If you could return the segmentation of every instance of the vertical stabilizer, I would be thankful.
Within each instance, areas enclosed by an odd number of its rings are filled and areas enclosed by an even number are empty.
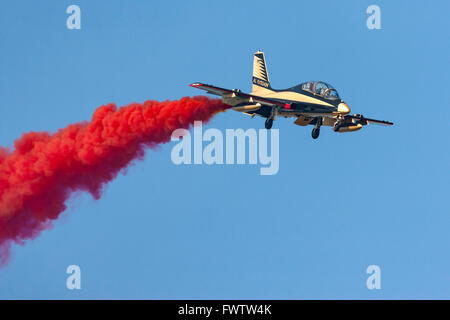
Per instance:
[[[264,53],[258,50],[254,55],[253,69],[252,86],[252,93],[259,93],[272,92],[266,63]]]

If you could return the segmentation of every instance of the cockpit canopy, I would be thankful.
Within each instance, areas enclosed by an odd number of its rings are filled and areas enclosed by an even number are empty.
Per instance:
[[[319,81],[311,81],[300,84],[299,86],[293,88],[297,88],[299,87],[303,90],[319,95],[325,98],[334,100],[339,98],[338,92],[329,84]]]

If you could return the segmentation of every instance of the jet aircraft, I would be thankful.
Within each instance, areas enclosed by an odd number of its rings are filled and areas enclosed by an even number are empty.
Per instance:
[[[245,93],[238,89],[228,89],[201,83],[192,83],[192,87],[204,90],[208,93],[220,96],[225,104],[230,105],[232,109],[249,115],[253,118],[256,115],[266,118],[265,129],[272,129],[273,121],[278,117],[294,117],[296,125],[303,126],[312,125],[312,139],[318,139],[321,126],[331,126],[335,132],[351,132],[359,130],[364,126],[371,123],[385,125],[393,125],[392,122],[367,118],[359,114],[350,115],[350,108],[341,98],[336,90],[330,84],[320,81],[308,81],[287,89],[278,90],[271,87],[264,54],[263,52],[259,51],[254,54],[252,85],[252,93]]]

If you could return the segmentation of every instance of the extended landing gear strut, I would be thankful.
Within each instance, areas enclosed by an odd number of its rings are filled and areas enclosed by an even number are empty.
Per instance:
[[[338,119],[335,123],[333,127],[333,131],[338,132],[342,125],[344,120],[339,118]]]
[[[321,118],[317,118],[317,121],[312,131],[312,137],[313,139],[317,139],[319,137],[320,133],[320,127],[322,124],[322,118],[320,117]]]
[[[270,117],[266,119],[265,124],[265,128],[268,130],[272,128],[273,122],[273,118]]]
[[[272,128],[273,122],[276,118],[278,113],[276,108],[272,108],[270,115],[271,116],[268,116],[265,122],[265,128],[268,130]]]

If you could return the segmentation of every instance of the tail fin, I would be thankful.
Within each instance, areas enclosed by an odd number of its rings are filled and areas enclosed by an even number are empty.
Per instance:
[[[252,93],[262,93],[265,91],[271,92],[271,89],[269,77],[265,60],[264,53],[258,50],[254,55],[253,69],[252,86]]]

